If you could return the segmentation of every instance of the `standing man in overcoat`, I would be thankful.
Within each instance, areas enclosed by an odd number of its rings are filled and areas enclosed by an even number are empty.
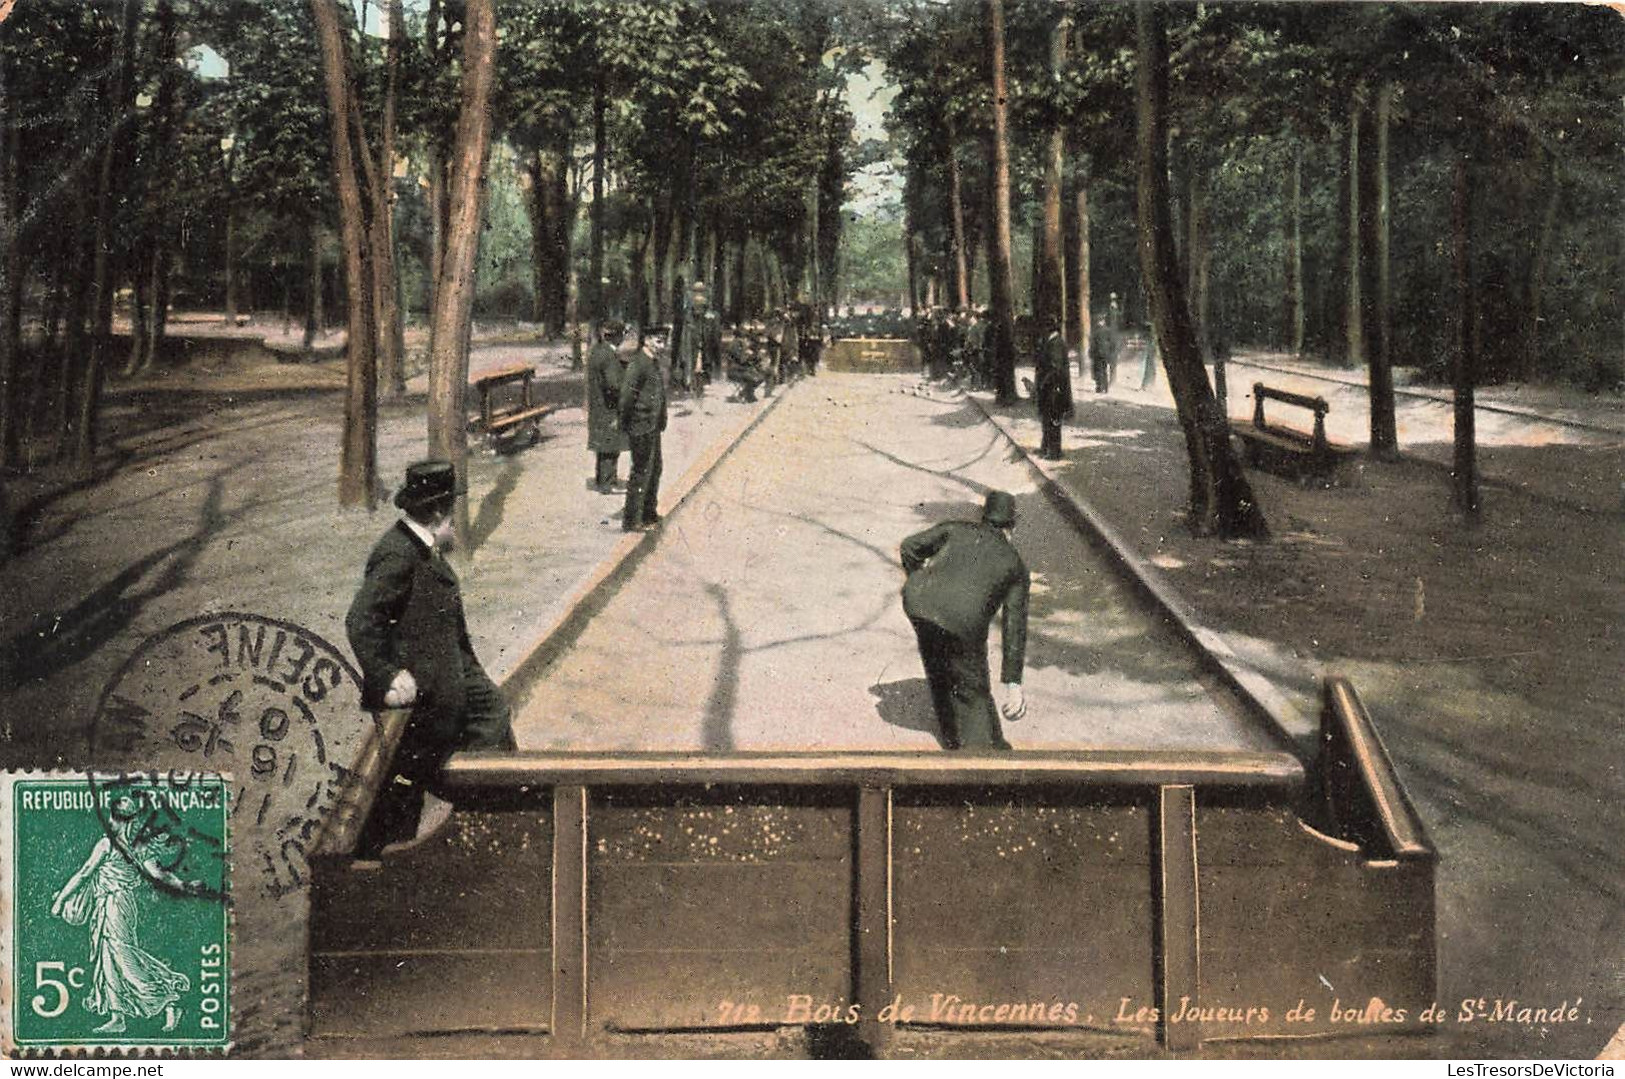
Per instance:
[[[410,465],[394,502],[404,515],[374,546],[346,619],[347,635],[363,676],[362,704],[366,709],[411,708],[411,715],[358,846],[358,858],[373,860],[388,843],[412,839],[426,820],[425,796],[434,792],[443,761],[458,749],[510,749],[514,746],[507,703],[476,657],[468,633],[458,579],[441,552],[449,543],[451,518],[456,496],[455,475],[451,462],[431,460]],[[436,799],[437,810],[449,813],[449,806]]]
[[[1022,682],[1030,573],[1009,539],[1016,521],[1014,497],[1004,491],[988,493],[980,522],[949,521],[906,538],[901,545],[901,563],[908,576],[903,589],[904,610],[913,625],[945,746],[950,749],[1010,749],[1000,726],[1000,715],[1014,722],[1025,713]],[[1005,693],[1001,708],[995,708],[990,685],[987,651],[990,624],[1002,607],[1002,681]]]
[[[619,392],[623,368],[618,349],[624,337],[624,325],[611,319],[603,324],[599,340],[589,356],[586,380],[589,449],[597,456],[593,487],[601,493],[611,493],[618,484],[618,455],[630,447],[619,421]]]
[[[629,440],[632,458],[631,473],[627,485],[622,525],[623,531],[642,531],[658,523],[658,492],[662,469],[661,438],[667,424],[667,406],[666,389],[659,370],[647,347],[638,347],[623,373],[618,406],[620,425]]]
[[[1062,425],[1072,405],[1066,343],[1060,330],[1052,321],[1049,330],[1041,344],[1036,366],[1036,403],[1042,426],[1041,456],[1050,460],[1062,460]]]

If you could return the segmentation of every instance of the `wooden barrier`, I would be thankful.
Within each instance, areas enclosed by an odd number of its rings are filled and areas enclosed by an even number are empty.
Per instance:
[[[1337,684],[1327,722],[1350,751],[1328,751],[1320,766],[1339,770],[1331,784],[1287,753],[1023,752],[998,755],[847,753],[697,755],[528,753],[458,754],[445,769],[458,808],[441,832],[368,872],[351,868],[344,851],[325,843],[313,860],[309,1015],[312,1035],[376,1037],[466,1031],[542,1036],[554,1052],[587,1052],[606,1036],[804,1027],[848,1029],[881,1053],[896,1036],[950,1037],[968,1031],[1036,1029],[1151,1039],[1176,1052],[1231,1038],[1410,1032],[1434,992],[1433,855],[1351,688]],[[1318,1020],[1286,1019],[1300,1000],[1318,1003]]]

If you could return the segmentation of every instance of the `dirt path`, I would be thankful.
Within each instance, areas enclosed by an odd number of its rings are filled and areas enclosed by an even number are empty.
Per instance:
[[[516,731],[522,749],[934,749],[936,727],[911,628],[901,610],[897,545],[904,536],[944,519],[977,517],[984,492],[994,486],[1016,493],[1021,517],[1014,539],[1033,572],[1026,687],[1030,714],[1005,730],[1016,748],[1277,748],[1260,729],[1216,704],[1186,649],[1168,637],[1040,493],[1025,462],[1011,460],[1005,438],[967,402],[944,403],[900,392],[907,381],[895,376],[830,374],[803,382],[729,457],[692,502],[666,524],[658,547],[531,694]]]

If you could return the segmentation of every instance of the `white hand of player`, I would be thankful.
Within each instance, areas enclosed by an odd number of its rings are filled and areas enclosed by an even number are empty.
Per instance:
[[[1005,719],[1012,721],[1020,720],[1025,714],[1026,708],[1022,686],[1018,683],[1006,683],[1004,687],[1004,699],[1001,707],[1001,711]]]
[[[413,703],[417,696],[417,685],[410,671],[401,668],[394,677],[385,697],[385,705],[394,708],[404,707]]]

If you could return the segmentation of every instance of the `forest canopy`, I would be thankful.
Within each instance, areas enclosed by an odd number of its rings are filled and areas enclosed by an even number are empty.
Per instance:
[[[696,282],[735,326],[782,306],[1007,307],[1010,319],[1058,317],[1076,348],[1112,302],[1130,328],[1151,322],[1139,212],[1145,130],[1137,76],[1155,54],[1165,89],[1157,135],[1175,275],[1199,355],[1244,343],[1445,379],[1463,335],[1475,344],[1474,380],[1563,381],[1615,392],[1625,380],[1625,210],[1617,171],[1625,137],[1625,23],[1607,9],[1569,4],[1167,4],[1154,8],[1162,52],[1149,54],[1137,5],[1026,0],[18,0],[0,29],[0,467],[94,466],[102,389],[162,362],[170,312],[192,308],[301,323],[309,349],[332,322],[348,327],[346,501],[370,501],[365,413],[423,367],[442,371],[441,397],[466,378],[466,319],[511,319],[560,338],[613,316],[653,326],[679,319]],[[431,401],[431,448],[455,454],[456,399]],[[444,292],[460,259],[470,266],[468,297]],[[428,324],[429,345],[407,347],[406,326]],[[1457,267],[1457,234],[1472,236],[1470,256]]]

